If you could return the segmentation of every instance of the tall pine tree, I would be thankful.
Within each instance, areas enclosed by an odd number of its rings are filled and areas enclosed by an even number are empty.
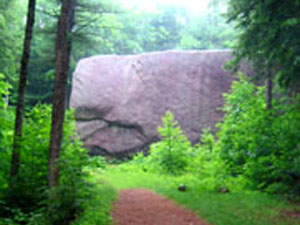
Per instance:
[[[52,188],[59,185],[59,168],[57,162],[59,158],[62,140],[63,124],[65,112],[65,101],[67,89],[67,80],[69,68],[72,42],[71,39],[71,32],[74,25],[75,11],[75,0],[62,0],[61,13],[59,18],[58,25],[56,43],[56,65],[55,70],[54,93],[53,100],[52,119],[51,132],[49,154],[49,173],[48,177],[49,187]]]
[[[36,0],[29,0],[28,8],[27,21],[25,35],[23,51],[22,61],[21,61],[20,76],[18,92],[18,100],[16,110],[15,128],[14,133],[14,139],[12,156],[11,165],[11,172],[10,174],[11,178],[15,177],[18,173],[19,168],[20,164],[20,141],[22,134],[22,125],[24,113],[25,103],[25,92],[27,81],[28,67],[30,55],[30,50],[32,38],[34,22]]]

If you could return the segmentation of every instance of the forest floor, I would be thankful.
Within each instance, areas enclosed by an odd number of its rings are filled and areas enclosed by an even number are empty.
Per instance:
[[[269,194],[256,191],[246,190],[233,190],[228,193],[221,193],[211,190],[196,177],[187,175],[180,177],[165,176],[139,171],[129,171],[125,168],[112,167],[105,170],[93,171],[92,176],[94,181],[109,189],[100,194],[106,196],[114,190],[118,192],[110,198],[114,205],[109,205],[109,197],[107,202],[101,205],[98,210],[102,210],[103,205],[107,205],[106,212],[110,212],[109,214],[117,225],[161,225],[165,224],[184,225],[205,225],[209,224],[222,225],[300,225],[300,220],[297,215],[300,210],[300,206],[287,201],[279,196]],[[178,187],[182,184],[186,185],[186,192],[178,191]],[[172,223],[172,215],[176,222]],[[104,223],[94,223],[97,224],[106,224]],[[191,221],[190,224],[185,221]],[[91,222],[86,224],[91,225]]]
[[[115,222],[115,225],[183,225],[209,225],[205,221],[196,216],[193,212],[182,207],[181,207],[174,202],[164,197],[157,194],[153,191],[142,189],[128,189],[119,191],[119,199],[114,205],[112,216]]]

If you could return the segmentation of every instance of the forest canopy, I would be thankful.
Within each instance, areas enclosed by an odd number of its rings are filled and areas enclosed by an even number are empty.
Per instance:
[[[222,15],[226,9],[223,3],[205,1],[200,4],[195,1],[191,1],[192,4],[183,4],[183,1],[175,1],[176,5],[171,1],[143,1],[123,0],[113,1],[95,0],[91,1],[81,0],[77,2],[75,24],[72,31],[72,36],[71,75],[77,61],[82,58],[102,54],[135,54],[145,52],[175,49],[185,50],[192,49],[225,49],[233,47],[235,34],[232,26],[226,23],[226,19]],[[54,51],[57,21],[59,14],[59,5],[56,1],[38,0],[37,6],[31,57],[32,62],[29,66],[29,80],[27,88],[26,102],[33,105],[39,102],[50,103],[52,98],[52,94],[54,74],[55,53]],[[21,41],[23,37],[24,19],[26,8],[25,0],[15,0],[9,1],[1,0],[0,13],[0,24],[3,28],[0,36],[1,48],[0,73],[4,74],[13,88],[11,101],[16,102],[17,67],[16,63],[21,59]],[[72,78],[69,77],[69,85]]]

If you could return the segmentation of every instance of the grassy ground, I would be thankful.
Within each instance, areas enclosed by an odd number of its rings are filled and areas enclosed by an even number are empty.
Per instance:
[[[117,197],[117,193],[115,189],[109,184],[106,181],[95,176],[93,179],[97,186],[94,193],[93,197],[87,202],[85,204],[83,213],[80,214],[78,219],[73,222],[72,225],[106,225],[113,224],[112,219],[110,215],[110,213],[112,209],[112,203]]]
[[[161,176],[149,173],[121,171],[117,169],[111,169],[104,173],[94,173],[94,179],[99,181],[104,180],[108,181],[115,189],[142,188],[152,189],[161,194],[196,212],[201,217],[212,224],[219,225],[295,225],[300,224],[300,220],[288,217],[286,212],[296,210],[294,206],[285,201],[264,193],[247,191],[223,194],[208,190],[200,184],[196,178],[190,176],[175,178],[165,176]],[[183,184],[187,185],[187,192],[179,192],[177,188],[179,184]],[[84,224],[93,224],[91,223],[81,223]]]
[[[192,210],[202,218],[208,222],[215,225],[300,225],[300,220],[287,216],[291,211],[300,210],[299,206],[295,206],[279,198],[261,192],[245,191],[234,192],[223,194],[209,190],[201,184],[198,179],[192,176],[178,177],[163,176],[151,173],[123,171],[117,168],[111,168],[104,172],[96,170],[92,172],[92,180],[97,184],[94,195],[89,201],[85,202],[84,210],[72,225],[109,225],[114,224],[110,215],[113,200],[117,199],[116,189],[143,188],[154,190],[158,193],[163,195]],[[179,192],[177,189],[180,184],[184,184],[188,187],[186,192]],[[0,220],[0,225],[14,224]],[[35,225],[40,223],[31,223]]]

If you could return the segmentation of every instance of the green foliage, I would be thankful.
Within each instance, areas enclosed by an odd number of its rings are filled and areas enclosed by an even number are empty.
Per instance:
[[[150,148],[150,153],[148,161],[154,168],[164,173],[176,175],[185,172],[188,164],[188,153],[191,147],[189,142],[186,136],[182,133],[181,129],[174,120],[174,116],[169,110],[162,119],[163,123],[163,127],[159,127],[158,131],[161,136],[162,140],[158,142],[151,145]]]
[[[20,58],[22,47],[21,49],[22,44],[24,27],[23,20],[23,16],[26,10],[26,4],[24,0],[15,0],[7,1],[1,0],[0,3],[0,65],[0,73],[5,74],[5,80],[12,86],[13,92],[16,90],[17,84],[18,66],[18,62]]]
[[[233,82],[232,93],[225,94],[225,119],[218,126],[218,131],[215,138],[208,130],[203,132],[200,144],[192,147],[169,111],[163,119],[163,127],[158,128],[162,141],[151,145],[149,157],[138,154],[133,161],[119,166],[115,174],[108,172],[109,178],[123,188],[134,187],[145,187],[154,189],[197,211],[211,223],[226,224],[258,224],[269,224],[275,220],[273,208],[278,206],[278,202],[260,193],[235,193],[250,188],[296,196],[300,196],[300,142],[299,131],[300,127],[299,96],[287,97],[276,89],[276,97],[273,101],[273,110],[265,111],[265,88],[253,85],[244,77],[240,75],[240,81]],[[49,192],[47,182],[51,107],[44,105],[36,105],[39,101],[50,102],[52,97],[54,70],[54,37],[59,5],[57,1],[38,1],[37,20],[33,42],[27,101],[36,107],[27,110],[23,128],[20,173],[12,182],[13,186],[9,189],[9,179],[14,117],[14,109],[7,104],[8,97],[13,104],[16,91],[18,64],[22,44],[25,8],[24,0],[12,0],[0,2],[0,189],[0,216],[0,224],[26,224],[31,225],[66,224],[75,219],[74,224],[106,224],[111,222],[109,213],[115,193],[107,184],[101,183],[96,186],[91,183],[92,178],[88,176],[89,167],[96,166],[102,172],[106,165],[105,160],[100,157],[89,159],[75,132],[73,112],[69,110],[65,118],[62,152],[58,163],[60,167],[60,186]],[[133,8],[120,7],[98,0],[80,0],[77,6],[77,22],[72,35],[73,47],[71,68],[74,69],[76,60],[96,54],[128,54],[171,49],[204,49],[233,47],[235,32],[222,20],[220,7],[216,4],[206,12],[199,15],[189,15],[184,7],[168,7],[160,3],[154,11],[143,11]],[[252,60],[260,76],[265,77],[271,68],[276,72],[280,83],[291,87],[297,85],[299,67],[298,28],[299,1],[288,1],[230,0],[228,18],[237,25],[239,38],[236,49],[238,59],[246,58]],[[177,192],[178,184],[186,184],[189,190],[184,194]],[[215,192],[222,187],[228,187],[231,193],[227,195],[220,195]],[[123,171],[132,171],[129,181]],[[13,99],[8,95],[11,88]],[[262,208],[268,211],[262,214]]]
[[[19,174],[13,181],[13,188],[8,188],[6,196],[6,201],[11,208],[20,208],[25,209],[24,213],[35,210],[37,205],[44,197],[44,192],[47,186],[47,179],[48,149],[49,145],[48,141],[50,125],[51,108],[48,106],[41,105],[36,107],[29,112],[26,113],[26,120],[23,126],[23,132],[24,134],[21,140],[21,146],[20,150],[21,154],[21,161]],[[9,167],[5,169],[9,175]]]
[[[7,188],[8,184],[8,172],[6,169],[10,166],[11,150],[12,146],[13,128],[14,115],[12,111],[8,109],[7,104],[5,100],[5,96],[8,95],[8,91],[10,87],[10,85],[3,80],[4,76],[0,73],[0,144],[0,156],[1,154],[0,161],[0,190]],[[0,199],[3,197],[1,191],[0,193]]]
[[[209,130],[204,130],[204,131],[201,137],[201,143],[194,146],[193,151],[193,157],[189,161],[189,171],[196,175],[206,187],[210,190],[217,190],[222,187],[226,186],[225,181],[226,183],[227,173],[226,166],[224,162],[218,155],[215,150],[215,142],[214,137]]]
[[[105,169],[108,163],[107,162],[105,158],[101,156],[92,156],[94,157],[90,157],[88,158],[89,162],[89,167],[93,167],[101,169]]]
[[[225,95],[225,117],[224,122],[219,124],[220,131],[217,134],[216,150],[228,167],[230,172],[234,176],[243,175],[249,178],[253,183],[255,188],[259,188],[274,192],[289,194],[299,195],[300,186],[299,181],[300,175],[299,160],[300,155],[299,130],[300,124],[299,101],[299,96],[294,99],[290,98],[280,97],[274,100],[272,112],[265,110],[265,92],[264,87],[258,87],[251,83],[244,77],[240,76],[240,81],[233,82],[232,93]]]
[[[26,114],[26,119],[23,130],[24,134],[21,141],[21,164],[19,174],[13,181],[13,186],[9,189],[7,184],[1,187],[1,192],[5,194],[1,197],[6,203],[8,211],[6,210],[7,215],[12,214],[17,218],[15,213],[19,211],[18,215],[24,214],[24,218],[31,218],[30,214],[42,206],[48,205],[54,213],[51,217],[51,221],[56,221],[55,224],[61,224],[64,219],[70,220],[73,215],[80,209],[83,201],[89,197],[89,190],[92,186],[85,181],[85,174],[82,169],[89,163],[86,150],[81,147],[81,143],[75,133],[74,119],[72,110],[67,112],[64,128],[64,136],[61,155],[59,163],[60,167],[60,186],[53,193],[49,193],[51,197],[51,202],[44,202],[48,197],[47,193],[48,191],[47,177],[48,171],[48,155],[49,143],[51,108],[45,105],[38,105]],[[5,165],[1,171],[1,179],[8,183],[9,166],[11,149],[6,148],[3,160],[8,161],[0,166]],[[56,197],[52,198],[53,194]]]
[[[46,221],[52,224],[66,224],[75,218],[74,216],[83,209],[84,202],[91,198],[94,186],[86,180],[87,176],[85,169],[91,162],[87,154],[75,132],[75,123],[73,111],[68,111],[65,118],[62,149],[59,161],[58,162],[60,170],[60,186],[50,192],[48,190],[47,178],[48,170],[48,159],[49,139],[51,123],[51,107],[46,105],[38,105],[26,113],[23,129],[23,136],[21,140],[21,162],[18,176],[13,180],[10,181],[13,185],[9,188],[9,175],[12,145],[13,125],[13,114],[6,105],[4,100],[1,96],[0,101],[1,112],[0,110],[0,139],[1,143],[0,150],[1,155],[0,162],[0,179],[1,183],[0,188],[0,210],[1,216],[7,217],[7,223],[46,224],[43,222],[37,223],[36,221]],[[0,96],[7,93],[9,86],[4,82],[0,80]],[[104,161],[96,158],[93,163],[99,166]],[[51,216],[47,218],[45,207],[51,212]]]
[[[154,10],[141,9],[137,6],[131,8],[117,2],[110,2],[103,0],[78,0],[76,8],[76,25],[71,35],[73,48],[71,56],[70,75],[74,71],[77,61],[83,58],[103,54],[134,54],[152,51],[159,51],[173,49],[211,49],[215,48],[222,49],[231,47],[234,39],[234,30],[225,23],[225,18],[221,17],[222,11],[220,6],[208,8],[207,11],[196,14],[191,13],[186,7],[178,5],[159,3]],[[51,103],[54,77],[55,61],[55,36],[60,3],[56,1],[39,0],[37,4],[36,19],[32,44],[26,99],[27,105],[35,105],[39,103]],[[22,18],[26,9],[25,0],[12,0],[8,7],[3,10],[5,21],[5,30],[0,30],[0,52],[2,56],[0,60],[0,71],[6,75],[6,79],[14,86],[11,102],[15,102],[18,64],[20,60],[20,53],[22,42],[23,27]],[[71,83],[71,75],[68,84],[68,93],[70,93]],[[19,13],[14,13],[17,4]],[[3,20],[0,16],[0,27]],[[126,0],[127,5],[130,0]]]
[[[229,0],[229,7],[228,16],[229,21],[233,21],[237,28],[239,33],[238,41],[235,50],[239,59],[246,58],[252,61],[257,69],[259,77],[264,77],[268,76],[268,71],[271,69],[273,73],[277,73],[279,77],[279,83],[287,87],[297,87],[299,80],[298,72],[299,70],[299,26],[300,22],[299,17],[299,12],[300,4],[298,0],[295,1],[291,0],[284,1],[272,0],[265,1],[257,0]]]
[[[176,46],[181,49],[222,49],[231,48],[234,46],[236,33],[232,28],[225,20],[222,15],[222,12],[219,4],[214,7],[211,7],[201,14],[196,16],[192,16],[188,19],[186,21],[187,24],[182,32],[180,43]]]
[[[92,183],[86,181],[87,175],[83,168],[89,165],[89,161],[87,151],[86,149],[82,148],[82,144],[77,136],[75,132],[75,123],[73,111],[68,111],[65,120],[63,142],[60,157],[58,162],[60,170],[60,175],[59,186],[55,188],[49,194],[50,196],[47,203],[49,212],[49,218],[50,224],[67,224],[74,219],[74,216],[81,211],[85,201],[92,197],[94,187]]]
[[[136,171],[136,168],[124,171],[124,167],[115,167],[107,169],[104,173],[94,173],[94,180],[98,177],[108,181],[114,188],[118,189],[141,188],[153,190],[157,193],[166,196],[166,197],[191,210],[211,224],[222,225],[272,225],[277,224],[286,225],[299,223],[297,219],[286,216],[283,212],[299,210],[299,206],[295,206],[288,202],[275,196],[265,193],[241,190],[237,192],[233,191],[229,193],[224,194],[207,189],[206,184],[201,181],[198,176],[186,174],[182,176],[170,176],[162,174],[152,173],[140,171]],[[186,192],[179,192],[177,188],[179,184],[185,184],[187,188]]]
[[[45,219],[44,214],[44,210],[43,208],[33,212],[27,213],[27,214],[22,212],[20,209],[13,209],[7,208],[8,211],[13,215],[12,218],[8,218],[2,219],[0,217],[0,225],[16,225],[20,224],[33,225],[44,225],[48,222]]]
[[[9,178],[12,144],[14,113],[6,104],[5,97],[8,93],[10,85],[3,81],[4,76],[0,75],[0,143],[0,214],[3,219],[0,218],[0,224],[10,224],[14,225],[19,224],[37,225],[54,224],[67,224],[85,209],[96,207],[93,199],[96,194],[96,188],[91,182],[87,180],[88,174],[86,168],[91,166],[105,168],[105,162],[103,158],[99,157],[90,159],[77,136],[75,130],[75,123],[73,111],[67,111],[64,124],[63,142],[60,158],[58,162],[60,169],[60,186],[49,192],[47,183],[49,139],[51,123],[51,107],[46,105],[37,105],[31,110],[26,112],[26,116],[23,128],[23,136],[21,140],[21,163],[19,173],[15,179],[11,181],[13,185],[9,188]],[[97,203],[102,202],[102,196],[97,198]],[[108,220],[108,216],[104,216],[102,220]],[[108,204],[108,198],[105,203]],[[51,216],[48,216],[50,211]]]
[[[139,153],[131,163],[120,167],[125,171],[129,170],[157,172],[168,174],[175,174],[192,173],[210,190],[218,190],[223,187],[229,188],[231,190],[258,189],[274,193],[278,193],[293,197],[299,195],[300,185],[299,181],[300,175],[300,141],[299,130],[300,126],[299,95],[294,98],[288,97],[278,92],[277,97],[273,101],[273,109],[267,112],[265,104],[265,88],[253,84],[244,76],[240,74],[239,81],[233,81],[232,92],[224,95],[225,101],[224,107],[225,115],[224,121],[218,124],[218,131],[215,138],[209,130],[204,130],[200,143],[192,147],[174,120],[174,116],[169,111],[163,119],[164,128],[158,128],[163,140],[150,146],[150,155],[146,157]]]
[[[106,181],[98,179],[97,174],[92,173],[92,176],[90,177],[90,181],[97,184],[92,193],[93,197],[89,199],[83,203],[83,212],[79,214],[77,219],[71,224],[73,225],[107,225],[112,224],[111,212],[112,208],[112,201],[117,198],[117,194],[115,189],[109,184]]]

